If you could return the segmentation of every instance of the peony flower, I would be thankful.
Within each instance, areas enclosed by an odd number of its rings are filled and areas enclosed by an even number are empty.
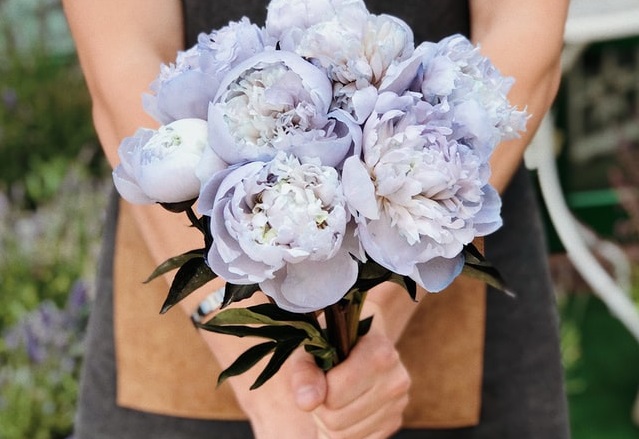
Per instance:
[[[229,70],[241,62],[270,47],[274,48],[276,42],[265,33],[264,29],[251,22],[245,17],[238,21],[232,22],[218,30],[214,30],[208,34],[202,32],[198,37],[197,47],[200,54],[199,61],[202,71],[215,77],[220,81]]]
[[[173,203],[187,201],[197,197],[200,189],[200,181],[196,175],[196,168],[201,165],[202,156],[207,144],[207,122],[199,119],[182,119],[161,127],[157,130],[139,129],[134,135],[123,140],[118,151],[121,162],[114,170],[113,175],[115,186],[124,199],[134,204]],[[210,173],[226,168],[226,164],[216,157],[208,157],[213,164],[209,164]]]
[[[198,36],[198,43],[186,51],[179,51],[175,63],[161,66],[160,74],[150,86],[152,93],[143,96],[143,103],[147,112],[161,123],[166,124],[178,119],[191,118],[206,119],[208,111],[208,104],[212,101],[225,74],[237,64],[275,44],[273,40],[269,39],[261,28],[249,22],[247,17],[207,34],[203,33]]]
[[[284,49],[291,51],[291,47],[286,47],[286,41],[293,41],[298,38],[290,34],[299,36],[310,27],[322,22],[327,21],[339,16],[348,16],[352,14],[369,14],[363,0],[272,0],[268,6],[266,22],[266,30],[269,35],[278,40]]]
[[[263,292],[272,298],[281,308],[295,312],[308,312],[318,310],[338,301],[353,284],[357,276],[357,264],[342,244],[346,230],[348,216],[341,184],[334,168],[320,165],[316,160],[301,160],[280,152],[271,162],[255,161],[217,173],[202,189],[198,210],[211,218],[212,245],[207,256],[207,261],[212,270],[229,282],[237,284],[259,283]]]
[[[331,102],[331,84],[323,72],[294,53],[283,51],[267,51],[253,57],[238,65],[226,77],[209,109],[210,145],[221,158],[232,164],[255,160],[270,160],[280,151],[285,151],[301,157],[318,157],[323,165],[336,166],[341,163],[352,148],[359,149],[358,141],[360,129],[341,113],[328,113]]]
[[[363,161],[356,157],[346,159],[343,171],[343,182],[348,203],[356,213],[359,235],[364,249],[372,259],[392,271],[410,277],[427,290],[435,292],[445,288],[460,272],[464,262],[461,254],[463,247],[475,238],[492,232],[501,225],[499,195],[488,183],[489,171],[488,164],[468,146],[453,139],[452,122],[446,122],[442,115],[446,110],[445,106],[434,106],[422,100],[418,93],[411,93],[401,96],[388,92],[382,94],[363,131]]]
[[[308,59],[325,70],[334,84],[334,105],[352,114],[358,123],[362,123],[371,112],[378,94],[378,90],[390,68],[410,58],[414,49],[412,32],[409,26],[398,18],[386,15],[354,14],[348,16],[339,15],[328,21],[321,22],[306,31],[295,48],[295,52]]]
[[[489,59],[481,55],[480,49],[463,36],[455,35],[438,42],[436,52],[429,52],[424,61],[423,77],[419,86],[425,100],[434,104],[444,102],[449,106],[451,114],[449,118],[454,121],[452,137],[467,144],[483,155],[489,155],[497,144],[503,140],[517,137],[519,132],[525,130],[527,112],[518,110],[507,101],[507,95],[514,81],[512,78],[503,77]]]
[[[196,45],[185,52],[178,52],[175,64],[161,65],[160,75],[150,84],[151,94],[143,94],[143,105],[146,111],[160,123],[167,124],[176,120],[190,118],[205,119],[208,111],[208,105],[216,93],[219,82],[217,78],[206,74],[200,69],[199,60],[200,53]]]

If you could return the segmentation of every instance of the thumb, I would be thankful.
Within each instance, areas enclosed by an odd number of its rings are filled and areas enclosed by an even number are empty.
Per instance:
[[[323,403],[325,399],[327,391],[327,385],[324,372],[316,365],[311,356],[304,354],[292,358],[293,362],[290,372],[290,381],[296,404],[301,410],[309,412],[313,410]]]

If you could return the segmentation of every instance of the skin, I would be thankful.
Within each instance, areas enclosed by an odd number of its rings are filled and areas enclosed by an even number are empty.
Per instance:
[[[248,390],[257,372],[249,372],[231,380],[237,399],[248,415],[257,438],[386,438],[400,428],[403,411],[407,404],[410,379],[394,346],[415,307],[406,294],[393,284],[382,284],[367,300],[365,314],[376,316],[371,332],[362,338],[347,360],[326,374],[320,371],[309,357],[301,352],[294,354],[275,377],[255,392]],[[138,127],[154,127],[158,124],[143,111],[140,97],[157,74],[160,64],[174,61],[176,52],[184,48],[180,1],[174,0],[62,0],[77,47],[80,60],[93,101],[94,123],[107,158],[113,167],[118,163],[117,150],[121,139],[134,133]],[[516,82],[509,96],[512,102],[532,114],[527,131],[521,138],[498,146],[492,160],[493,172],[492,183],[501,193],[521,162],[526,147],[555,96],[560,78],[559,60],[568,0],[471,0],[472,38],[500,69],[503,74],[515,77]],[[143,226],[140,230],[157,263],[198,245],[201,238],[195,233],[190,234],[182,215],[171,214],[156,206],[125,205]],[[223,367],[227,366],[253,342],[202,332],[202,336]],[[180,304],[189,314],[209,291],[221,286],[219,282],[195,293]],[[265,301],[263,297],[256,295],[252,302]]]

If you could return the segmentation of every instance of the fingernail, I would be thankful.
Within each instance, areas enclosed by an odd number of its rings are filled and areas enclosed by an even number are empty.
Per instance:
[[[303,386],[296,391],[296,398],[297,404],[301,409],[306,410],[310,410],[314,409],[318,402],[319,397],[320,397],[318,389],[315,386],[309,385]]]

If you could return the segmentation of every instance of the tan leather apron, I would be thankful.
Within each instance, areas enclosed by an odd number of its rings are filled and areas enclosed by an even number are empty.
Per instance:
[[[163,315],[158,314],[169,286],[159,280],[146,284],[141,283],[155,267],[127,204],[121,201],[116,246],[114,273],[115,332],[117,367],[117,401],[120,406],[158,414],[203,419],[232,420],[245,419],[227,383],[216,389],[216,381],[220,368],[186,314],[177,308]],[[485,284],[476,280],[460,276],[445,292],[427,295],[420,303],[399,344],[401,355],[412,376],[411,400],[405,414],[405,428],[445,428],[471,426],[479,423],[485,320]]]

